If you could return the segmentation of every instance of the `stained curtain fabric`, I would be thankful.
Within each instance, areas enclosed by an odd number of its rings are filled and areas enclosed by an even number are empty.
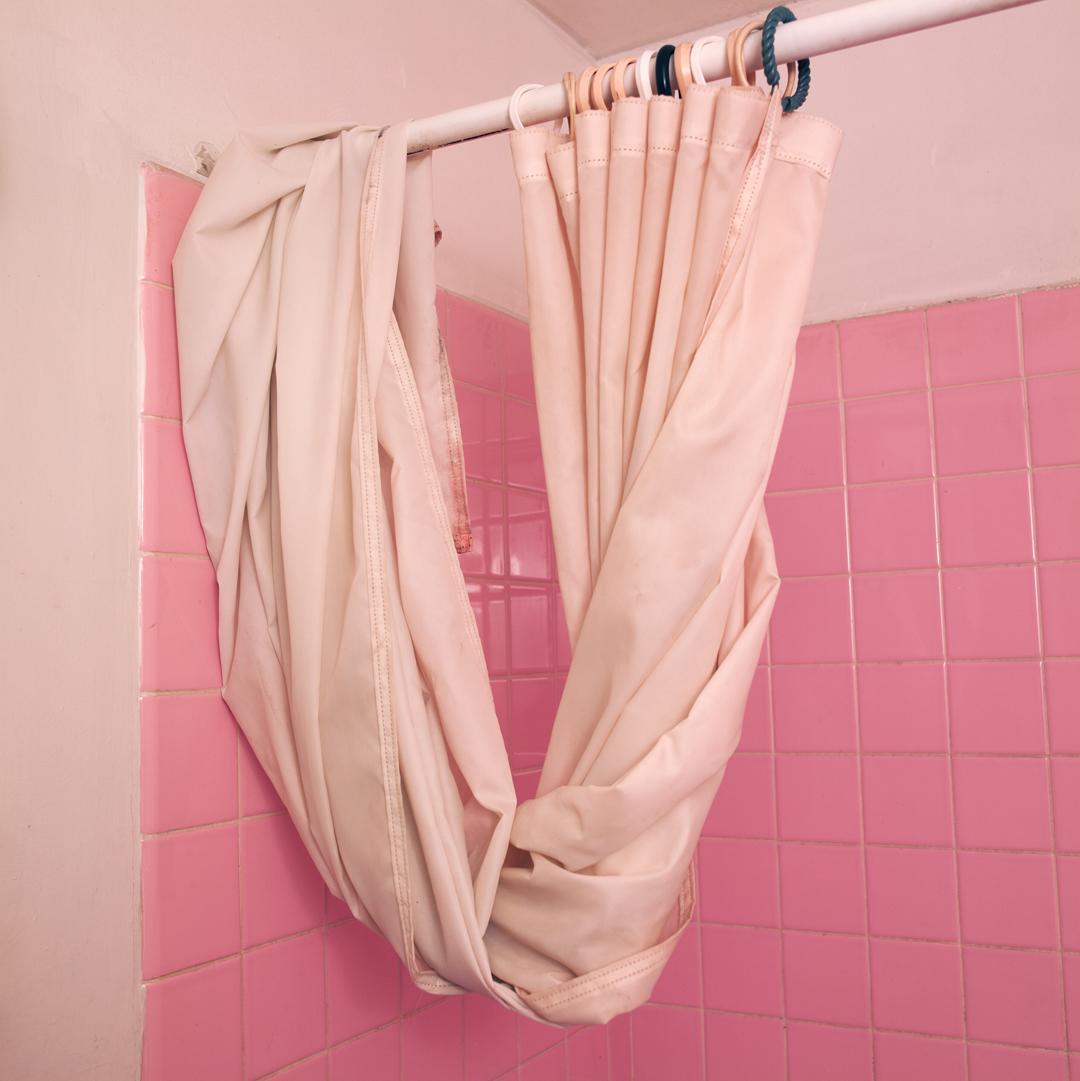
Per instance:
[[[515,134],[511,148],[521,191],[537,401],[558,568],[574,654],[536,798],[517,806],[478,636],[456,555],[470,543],[456,405],[435,318],[430,159],[406,156],[405,128],[335,128],[242,136],[223,156],[197,205],[174,262],[185,440],[219,591],[223,693],[332,891],[391,942],[419,986],[436,993],[483,991],[524,1015],[561,1024],[602,1022],[645,1001],[693,912],[693,848],[732,751],[779,582],[762,501],[792,375],[794,348],[840,133],[810,116],[781,117],[778,102],[753,89],[693,87],[685,99],[627,100],[578,118],[575,140],[538,129]]]

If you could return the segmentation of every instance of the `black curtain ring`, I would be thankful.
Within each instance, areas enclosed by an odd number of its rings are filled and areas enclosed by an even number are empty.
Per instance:
[[[655,72],[657,91],[658,95],[667,96],[673,96],[671,80],[671,62],[675,52],[675,44],[665,44],[657,50],[655,61]]]
[[[779,86],[780,78],[775,55],[775,36],[778,24],[796,21],[796,15],[786,6],[777,6],[772,9],[765,18],[761,36],[762,67],[769,85],[775,90]],[[782,108],[785,113],[793,112],[801,106],[807,98],[811,79],[810,62],[809,57],[797,60],[797,84],[794,94],[782,98]]]

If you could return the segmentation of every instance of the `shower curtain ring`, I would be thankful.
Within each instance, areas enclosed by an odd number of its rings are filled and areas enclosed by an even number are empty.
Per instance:
[[[521,119],[519,110],[521,100],[524,94],[529,91],[542,88],[542,84],[535,83],[531,84],[527,83],[517,87],[510,97],[508,107],[508,114],[512,127],[516,130],[524,130],[525,126]]]
[[[673,96],[670,65],[675,52],[675,44],[666,44],[657,49],[655,63],[655,77],[658,96]]]
[[[779,85],[780,79],[775,54],[775,35],[779,23],[788,23],[796,20],[796,15],[786,6],[777,6],[772,9],[765,18],[761,34],[761,47],[763,71],[770,86],[775,90]],[[809,58],[802,58],[797,61],[797,83],[793,93],[790,79],[782,103],[783,112],[787,113],[795,111],[804,103],[807,97],[811,79],[810,62]]]

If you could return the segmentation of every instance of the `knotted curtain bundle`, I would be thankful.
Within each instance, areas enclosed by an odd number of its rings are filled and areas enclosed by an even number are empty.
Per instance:
[[[406,126],[301,130],[242,135],[220,159],[188,225],[174,262],[185,438],[207,545],[217,573],[224,695],[331,890],[393,945],[418,985],[431,992],[482,991],[527,1016],[561,1024],[602,1022],[645,1001],[693,912],[693,851],[738,733],[779,582],[762,502],[792,377],[794,350],[840,132],[809,115],[781,116],[778,99],[754,89],[692,86],[685,98],[628,99],[578,117],[575,140],[542,129],[515,133],[511,145],[522,198],[536,395],[557,562],[573,656],[536,797],[518,806],[457,553],[470,539],[456,401],[436,321],[430,157],[406,155]]]

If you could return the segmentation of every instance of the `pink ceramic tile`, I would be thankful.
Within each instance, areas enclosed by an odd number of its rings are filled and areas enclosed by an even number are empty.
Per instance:
[[[842,574],[847,572],[847,560],[844,501],[842,489],[823,491],[770,494],[765,503],[776,550],[779,571],[783,577],[802,575]]]
[[[1024,349],[1024,368],[1029,373],[1041,373],[1080,368],[1080,287],[1074,286],[1070,288],[1032,291],[1021,296]]]
[[[878,939],[871,942],[871,975],[873,991],[873,1021],[877,1028],[957,1037],[963,1035],[963,1003],[960,949],[958,945]]]
[[[769,483],[770,491],[832,487],[842,483],[842,471],[839,404],[829,404],[802,406],[789,410],[785,419]]]
[[[507,317],[500,320],[498,326],[498,344],[505,375],[505,391],[509,395],[530,400],[535,400],[529,328],[527,323]]]
[[[738,749],[745,752],[762,751],[770,751],[772,743],[770,712],[770,671],[762,665],[756,669],[751,685],[743,718],[742,733]]]
[[[526,772],[514,773],[513,778],[517,800],[519,804],[528,800],[535,798],[540,774],[538,770]]]
[[[329,1056],[329,1081],[400,1081],[400,1058],[398,1026],[392,1026],[365,1035],[360,1038],[332,1049]]]
[[[893,661],[938,659],[942,656],[942,636],[938,578],[936,572],[909,572],[900,574],[877,574],[856,576],[853,582],[856,651],[859,661]]]
[[[1017,299],[1014,295],[992,299],[950,304],[932,308],[927,311],[927,321],[932,382],[937,386],[1013,378],[1020,374]]]
[[[1043,560],[1080,558],[1080,468],[1037,470],[1033,475],[1036,516],[1036,529],[1038,557]]]
[[[651,995],[651,1002],[700,1008],[702,1003],[701,948],[697,924],[686,929],[672,956],[658,978]]]
[[[240,946],[240,916],[238,878],[237,827],[233,825],[172,834],[145,840],[142,845],[143,977],[152,978],[237,952]]]
[[[239,766],[239,807],[241,816],[248,816],[284,810],[284,805],[244,736],[239,733],[238,740]]]
[[[463,1046],[462,1001],[459,997],[441,1000],[437,1004],[407,1018],[404,1023],[402,1050],[402,1081],[428,1081],[436,1077],[450,1081],[463,1081]]]
[[[1061,1010],[1062,979],[1059,955],[1049,953],[968,947],[963,950],[963,959],[968,1035],[973,1040],[1017,1044],[1048,1048],[1061,1048],[1065,1042]]]
[[[789,1081],[871,1081],[873,1074],[870,1033],[866,1031],[796,1023],[788,1025]]]
[[[1051,765],[1052,772],[1055,834],[1058,848],[1072,852],[1080,852],[1080,758],[1052,758]]]
[[[139,286],[140,319],[144,362],[143,413],[170,418],[180,418],[180,394],[174,296],[172,290],[150,283],[144,283]]]
[[[1045,760],[1025,758],[960,757],[954,760],[957,842],[962,848],[1047,850],[1051,847],[1047,766]]]
[[[472,550],[459,556],[462,571],[467,575],[502,575],[506,573],[506,524],[503,489],[470,480],[468,484],[468,499],[472,540]]]
[[[502,366],[500,362],[498,343],[499,327],[502,317],[488,307],[453,294],[444,293],[446,317],[444,336],[452,373],[455,379],[496,391],[502,391]]]
[[[856,749],[855,700],[854,674],[851,666],[822,666],[778,667],[772,671],[773,692],[773,707],[776,747],[779,751],[852,751]]]
[[[519,1074],[520,1081],[563,1081],[566,1077],[566,1057],[564,1047],[560,1046],[545,1053],[537,1058],[522,1064]]]
[[[567,1081],[607,1081],[609,1069],[609,1058],[607,1032],[604,1026],[596,1025],[581,1028],[569,1036],[566,1042],[567,1074]]]
[[[929,402],[925,391],[873,399],[850,401],[845,404],[846,440],[849,483],[861,483],[929,477],[931,471]]]
[[[519,1046],[520,1058],[524,1060],[538,1054],[542,1051],[563,1042],[566,1032],[541,1023],[519,1018]]]
[[[1058,855],[1056,862],[1062,947],[1067,950],[1080,952],[1080,856]]]
[[[312,1054],[324,1047],[325,1035],[324,962],[322,932],[315,932],[245,953],[243,958],[245,1063],[247,1079],[255,1078]]]
[[[363,1032],[389,1023],[399,1015],[401,966],[393,949],[383,938],[357,921],[349,920],[326,930],[326,964],[327,1030],[330,1043],[337,1043]]]
[[[845,577],[790,580],[782,583],[770,627],[772,658],[773,664],[843,662],[851,660],[851,611],[848,581]]]
[[[781,844],[780,849],[780,873],[784,927],[802,930],[863,933],[866,927],[866,906],[863,879],[863,854],[858,846],[837,845]]]
[[[202,190],[202,183],[155,165],[144,165],[142,169],[143,192],[146,221],[146,237],[142,278],[167,285],[172,285],[172,259],[182,232]]]
[[[799,755],[778,757],[776,765],[778,794],[779,836],[786,840],[803,840],[857,842],[860,838],[858,775],[857,761],[854,756],[826,756]]]
[[[1038,568],[1041,592],[1044,647],[1046,654],[1053,656],[1080,656],[1080,563],[1046,564]]]
[[[863,760],[863,794],[866,842],[873,843],[946,846],[952,844],[952,819],[948,760],[943,757],[870,757]]]
[[[961,1041],[935,1039],[891,1033],[876,1033],[874,1040],[875,1081],[949,1081],[956,1081],[964,1076],[965,1046]]]
[[[549,670],[554,667],[554,636],[552,626],[552,591],[547,587],[513,586],[509,589],[510,660],[514,672]]]
[[[926,387],[926,335],[923,310],[895,312],[844,321],[839,324],[840,350],[844,393],[847,398]]]
[[[838,399],[838,353],[836,324],[827,323],[802,327],[797,341],[795,370],[790,395],[791,404],[800,404],[809,402],[832,401]]]
[[[328,1056],[324,1054],[318,1054],[297,1065],[287,1068],[283,1071],[274,1075],[274,1081],[326,1081],[328,1070]]]
[[[273,815],[244,821],[240,825],[240,871],[242,914],[242,943],[247,947],[313,928],[322,922],[324,911],[324,889],[322,880],[288,816]]]
[[[149,551],[206,554],[206,544],[199,518],[180,426],[174,422],[145,418],[141,421],[143,466],[143,505],[141,527],[141,549]]]
[[[632,1077],[632,1021],[629,1014],[622,1014],[607,1024],[611,1079]]]
[[[951,665],[949,673],[949,698],[953,751],[960,752],[1011,754],[1042,754],[1046,752],[1044,727],[1042,677],[1038,662],[980,662]]]
[[[509,685],[511,697],[511,733],[510,742],[513,768],[541,767],[546,752],[557,705],[553,679],[549,676],[513,678]]]
[[[1022,384],[1019,380],[936,390],[934,394],[934,412],[938,475],[944,475],[1024,468],[1028,462]]]
[[[782,1008],[780,933],[774,930],[744,927],[728,927],[708,924],[701,927],[705,1007],[712,1009],[780,1016]]]
[[[783,938],[784,979],[787,1017],[847,1025],[866,1026],[870,1018],[867,952],[867,940],[862,936],[826,935],[784,931]]]
[[[954,941],[959,937],[957,914],[957,880],[953,852],[930,849],[869,846],[866,850],[869,926],[870,934],[908,938]]]
[[[947,746],[944,668],[941,664],[864,664],[857,667],[859,715],[861,747],[864,752],[882,752],[945,751]]]
[[[1080,413],[1080,373],[1034,378],[1028,380],[1028,401],[1031,428],[1032,462],[1034,466],[1073,465],[1080,463],[1080,425],[1076,422]]]
[[[1057,948],[1058,938],[1053,859],[1049,854],[1040,855],[994,852],[959,852],[958,856],[959,892],[963,940],[968,943],[1040,948]]]
[[[349,906],[342,900],[330,892],[329,888],[325,888],[325,920],[328,925],[344,920],[352,918]]]
[[[232,716],[219,695],[147,696],[140,701],[141,725],[141,825],[144,833],[153,833],[223,821],[237,816],[237,732]]]
[[[940,481],[941,531],[942,562],[944,566],[1028,562],[1033,559],[1033,545],[1027,472],[952,477]]]
[[[457,386],[456,394],[461,427],[466,473],[471,478],[500,482],[504,479],[503,436],[500,398],[496,395],[464,386]]]
[[[770,838],[776,835],[773,764],[770,756],[735,753],[729,761],[717,795],[705,823],[704,832],[706,836],[718,836]]]
[[[969,1081],[1065,1081],[1067,1074],[1065,1055],[1042,1050],[971,1044],[969,1050]]]
[[[704,838],[699,846],[698,867],[700,896],[699,911],[703,920],[727,923],[763,926],[778,926],[778,904],[777,855],[775,843],[770,841],[726,840]]]
[[[669,1081],[673,1076],[683,1081],[700,1081],[703,1077],[703,1041],[702,1018],[700,1013],[647,1004],[636,1012],[633,1019],[633,1076],[636,1081]]]
[[[851,540],[852,566],[857,571],[903,570],[937,566],[937,545],[935,529],[933,487],[929,480],[852,488],[848,490]]]
[[[142,558],[141,607],[142,638],[141,689],[145,691],[210,689],[220,687],[221,677],[217,638],[217,587],[212,566],[207,559],[146,556]]]
[[[1068,1028],[1071,1032],[1075,1033],[1080,1025],[1080,954],[1066,954],[1062,957],[1065,988],[1065,1004]],[[1071,1065],[1075,1076],[1077,1067],[1080,1063],[1080,1054],[1074,1054],[1071,1058]]]
[[[960,569],[943,572],[943,585],[947,650],[950,657],[956,659],[1011,658],[1036,657],[1039,651],[1035,599],[1035,577],[1033,567],[1016,566]]]
[[[509,559],[508,572],[510,576],[549,580],[554,579],[554,559],[547,499],[543,494],[511,489],[507,494]]]
[[[726,1077],[759,1081],[787,1081],[785,1065],[785,1036],[783,1024],[779,1019],[706,1013],[705,1017],[707,1077],[721,1079]]]
[[[241,961],[233,959],[150,984],[146,988],[142,1068],[142,1081],[240,1081],[242,1073]]]
[[[540,440],[536,406],[507,398],[504,403],[505,411],[506,467],[508,483],[542,490],[546,486],[540,447]]]
[[[480,581],[468,580],[466,587],[490,673],[501,673],[507,670],[508,657],[507,636],[507,592],[504,586]]]
[[[1054,753],[1080,753],[1080,660],[1066,659],[1045,660],[1045,679],[1050,746]]]

